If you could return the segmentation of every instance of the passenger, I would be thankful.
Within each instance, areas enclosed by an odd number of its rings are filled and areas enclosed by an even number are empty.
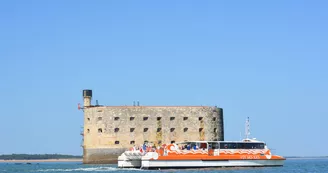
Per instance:
[[[173,145],[175,149],[175,150],[179,150],[179,148],[177,144],[173,143]]]
[[[197,150],[196,145],[194,145],[193,148],[195,150]]]
[[[144,152],[145,150],[146,152],[147,146],[145,144],[144,144],[142,148]]]
[[[189,144],[187,146],[187,150],[190,150],[191,148]]]

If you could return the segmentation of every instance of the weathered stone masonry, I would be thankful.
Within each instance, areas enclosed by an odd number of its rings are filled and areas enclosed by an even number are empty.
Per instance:
[[[172,141],[181,142],[181,141],[224,140],[223,121],[223,111],[221,108],[204,106],[92,106],[91,103],[92,92],[88,90],[89,96],[84,92],[84,107],[84,120],[83,163],[111,163],[116,162],[118,155],[134,145],[138,145],[142,144],[146,141],[153,143],[157,146],[166,143],[171,143]]]

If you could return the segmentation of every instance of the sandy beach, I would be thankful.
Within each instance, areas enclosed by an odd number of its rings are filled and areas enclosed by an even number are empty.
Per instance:
[[[29,163],[44,162],[82,162],[82,159],[40,159],[38,160],[0,160],[0,163]]]

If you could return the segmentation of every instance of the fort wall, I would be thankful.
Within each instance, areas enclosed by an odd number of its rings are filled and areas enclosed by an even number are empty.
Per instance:
[[[127,149],[136,145],[140,145],[147,141],[157,146],[165,143],[189,141],[200,141],[207,140],[211,141],[218,140],[224,140],[223,121],[223,111],[221,108],[204,106],[89,106],[84,108],[84,120],[83,163],[115,163],[118,156]]]

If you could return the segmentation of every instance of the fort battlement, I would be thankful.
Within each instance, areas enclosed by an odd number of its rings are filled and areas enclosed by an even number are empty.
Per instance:
[[[95,106],[91,105],[92,92],[89,90],[84,90],[84,102],[88,105],[84,105],[84,109],[83,152],[83,163],[112,163],[117,161],[117,157],[128,148],[148,142],[152,143],[157,146],[166,143],[187,141],[194,140],[200,141],[205,140],[215,141],[216,140],[224,140],[223,119],[223,112],[222,108],[205,106]]]

